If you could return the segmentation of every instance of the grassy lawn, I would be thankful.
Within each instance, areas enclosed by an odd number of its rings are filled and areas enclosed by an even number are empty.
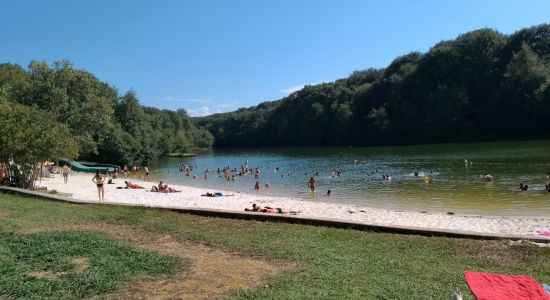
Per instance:
[[[95,234],[70,231],[63,232],[42,232],[31,234],[0,233],[0,295],[10,298],[49,298],[53,299],[86,297],[116,290],[122,283],[137,276],[151,275],[176,271],[181,264],[177,258],[163,256],[136,250],[106,238],[100,234]]]
[[[88,296],[117,288],[117,280],[131,280],[130,276],[147,275],[173,271],[180,263],[165,256],[142,252],[110,240],[101,235],[78,231],[47,232],[26,234],[34,229],[58,228],[72,224],[102,224],[114,228],[121,227],[138,229],[159,236],[169,236],[177,241],[228,250],[243,257],[250,257],[269,262],[283,262],[294,266],[260,286],[233,291],[224,296],[233,299],[448,299],[455,289],[462,291],[465,299],[472,299],[462,274],[464,270],[530,275],[540,282],[550,283],[550,249],[527,245],[511,245],[506,241],[491,241],[390,234],[290,224],[205,217],[146,209],[88,205],[74,205],[50,202],[10,195],[0,194],[0,270],[10,270],[9,276],[0,276],[0,298],[15,295],[23,297],[46,297],[54,289],[65,290],[65,285],[69,285],[67,297]],[[76,257],[87,256],[93,268],[75,275],[66,274],[58,278],[53,289],[53,283],[33,283],[42,280],[24,275],[34,270],[70,271],[74,266],[66,257]],[[110,269],[106,268],[112,264],[101,265],[102,257],[117,254],[108,260],[122,260]],[[103,283],[93,288],[84,287],[77,291],[71,287],[76,281],[83,285]],[[103,243],[110,246],[99,252],[86,252]],[[24,278],[31,288],[14,287]],[[60,246],[81,244],[83,248]]]

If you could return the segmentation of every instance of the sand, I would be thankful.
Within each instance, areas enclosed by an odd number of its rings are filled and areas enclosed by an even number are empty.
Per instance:
[[[105,184],[105,203],[120,203],[156,207],[210,209],[228,210],[241,212],[246,208],[251,208],[253,203],[263,206],[278,207],[285,209],[299,210],[301,217],[330,219],[344,221],[387,226],[412,227],[440,230],[452,230],[467,231],[485,234],[503,234],[545,238],[541,233],[550,232],[550,217],[465,215],[461,214],[449,215],[444,213],[409,211],[397,211],[386,209],[374,208],[357,205],[324,203],[307,200],[279,197],[263,196],[261,191],[248,193],[238,193],[230,191],[220,191],[225,195],[233,194],[234,196],[214,197],[216,198],[200,196],[205,193],[218,191],[179,185],[169,185],[181,193],[157,193],[149,191],[152,186],[159,183],[132,180],[148,189],[119,189],[115,187],[124,186],[124,179],[115,179],[116,184]],[[55,190],[62,193],[70,193],[74,199],[93,201],[97,201],[97,190],[95,185],[91,180],[94,174],[74,173],[69,176],[68,184],[64,184],[61,175],[55,175],[51,178],[43,179],[39,185],[47,187],[48,191]]]

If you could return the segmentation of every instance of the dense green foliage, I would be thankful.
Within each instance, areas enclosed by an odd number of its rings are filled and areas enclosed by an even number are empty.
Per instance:
[[[459,36],[456,40],[442,41],[434,46],[426,53],[413,52],[397,58],[387,68],[356,71],[347,78],[304,88],[279,101],[267,102],[251,108],[199,118],[195,122],[213,132],[216,146],[347,145],[365,145],[419,143],[548,136],[550,129],[550,24],[544,24],[507,35],[488,29],[477,30]]]
[[[0,95],[0,167],[7,170],[13,179],[11,183],[24,188],[32,187],[39,170],[37,167],[42,162],[60,157],[74,158],[77,154],[77,147],[75,141],[70,135],[68,127],[58,123],[47,113],[38,109],[15,103],[9,105],[7,102],[1,103],[2,98]]]
[[[539,282],[550,282],[550,248],[537,247],[526,243],[511,245],[508,241],[478,240],[393,234],[269,222],[205,217],[150,209],[91,205],[73,205],[43,201],[0,193],[0,209],[5,215],[0,221],[0,232],[7,232],[75,224],[100,224],[111,226],[116,230],[119,225],[142,229],[163,236],[170,236],[179,241],[198,243],[223,248],[246,257],[254,257],[292,263],[293,269],[254,289],[237,291],[228,298],[235,299],[448,299],[455,289],[461,290],[465,299],[473,299],[462,274],[463,270],[532,276]]]
[[[74,69],[69,61],[54,62],[51,66],[44,62],[32,61],[26,70],[16,64],[0,64],[0,102],[15,103],[36,108],[53,116],[54,120],[68,127],[79,148],[80,159],[123,164],[132,164],[147,163],[163,154],[171,152],[183,152],[195,147],[211,147],[214,138],[205,130],[197,129],[192,123],[185,110],[171,111],[140,106],[135,92],[130,91],[121,96],[115,89],[86,71]]]
[[[78,299],[113,291],[123,283],[141,276],[163,273],[177,270],[182,265],[177,258],[162,256],[136,249],[105,238],[99,234],[65,231],[67,232],[47,232],[24,235],[9,233],[0,233],[0,297],[7,299]],[[86,262],[81,271],[75,264],[74,260],[81,260]]]

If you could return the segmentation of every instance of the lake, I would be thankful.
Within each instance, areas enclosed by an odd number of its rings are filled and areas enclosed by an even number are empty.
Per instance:
[[[225,190],[263,195],[299,198],[309,201],[355,204],[400,210],[435,211],[503,215],[550,215],[550,193],[544,191],[544,185],[548,183],[547,174],[550,170],[550,140],[539,141],[505,142],[467,144],[445,144],[385,147],[326,147],[243,149],[221,149],[189,158],[165,158],[150,166],[155,179],[164,178],[168,183],[207,188],[212,191]],[[256,180],[254,174],[236,177],[236,181],[228,181],[214,171],[225,166],[239,169],[248,162],[248,168],[261,168],[259,181],[262,186],[260,192],[253,189]],[[317,190],[314,194],[308,189],[307,182],[316,172]],[[194,166],[194,171],[188,176],[178,170],[181,164]],[[521,182],[529,185],[529,191],[519,192],[515,190]],[[484,183],[482,176],[489,173],[495,179],[493,183]],[[387,173],[393,179],[387,182],[381,178]],[[204,171],[210,169],[208,179],[204,180]],[[325,195],[329,189],[334,193],[330,198]],[[268,189],[263,188],[265,182],[272,186]],[[425,183],[424,176],[429,176],[429,183]],[[340,171],[341,176],[331,173]],[[472,163],[465,164],[465,159]]]

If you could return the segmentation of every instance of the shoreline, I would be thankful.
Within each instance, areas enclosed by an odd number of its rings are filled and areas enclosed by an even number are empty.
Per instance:
[[[223,194],[233,196],[213,197],[205,197],[200,195],[219,191],[180,185],[169,185],[182,192],[176,193],[158,193],[148,191],[157,183],[128,178],[146,189],[116,189],[116,187],[123,186],[125,178],[117,178],[114,184],[105,184],[105,200],[111,203],[132,204],[152,207],[210,209],[214,209],[241,212],[246,208],[251,208],[253,202],[261,206],[280,207],[286,210],[297,210],[301,212],[296,216],[308,218],[330,219],[356,223],[370,224],[384,226],[408,227],[425,228],[429,230],[451,230],[475,232],[482,234],[496,234],[529,236],[539,238],[550,238],[539,233],[544,232],[550,232],[550,216],[495,216],[480,214],[464,214],[458,213],[451,215],[441,212],[430,211],[425,213],[414,211],[401,211],[359,205],[317,202],[295,198],[257,195],[220,190]],[[75,199],[91,201],[97,201],[97,189],[91,181],[93,174],[74,173],[69,176],[68,184],[64,184],[61,174],[54,174],[52,178],[44,178],[40,185],[47,187],[48,191],[55,190],[60,193],[70,193]]]

